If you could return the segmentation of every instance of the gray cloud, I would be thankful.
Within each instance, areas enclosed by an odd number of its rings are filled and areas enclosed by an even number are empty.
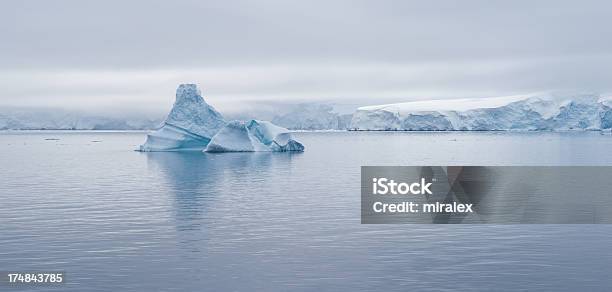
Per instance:
[[[118,107],[161,109],[170,105],[176,83],[197,82],[203,86],[211,101],[228,110],[247,109],[261,101],[337,100],[370,103],[441,97],[502,95],[553,89],[571,89],[611,91],[612,27],[607,22],[612,5],[607,1],[250,1],[37,1],[3,1],[0,14],[0,104],[17,105],[45,105],[61,107]]]

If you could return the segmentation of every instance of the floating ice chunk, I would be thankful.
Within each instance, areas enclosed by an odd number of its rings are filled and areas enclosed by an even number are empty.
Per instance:
[[[250,152],[255,151],[255,148],[249,134],[248,130],[243,122],[239,121],[229,121],[212,139],[205,150],[205,151],[210,152]]]
[[[257,120],[251,120],[247,126],[250,134],[255,137],[258,141],[271,149],[271,151],[304,151],[304,146],[295,140],[294,141],[290,132],[285,128],[277,126],[270,122]]]
[[[282,152],[289,151],[303,151],[305,146],[294,140],[287,129],[278,126],[266,121],[252,120],[247,122],[239,121],[231,121],[213,137],[205,150],[207,152],[243,152],[266,151]]]
[[[211,139],[225,124],[222,115],[211,106],[206,103],[201,95],[200,91],[195,84],[181,84],[176,91],[176,99],[172,109],[159,129],[147,135],[147,139],[145,143],[139,147],[139,151],[184,151],[193,150],[200,151],[206,148]]]
[[[148,133],[146,143],[140,146],[140,151],[200,151],[208,145],[210,138],[200,136],[170,124],[165,124],[159,129],[149,134]]]

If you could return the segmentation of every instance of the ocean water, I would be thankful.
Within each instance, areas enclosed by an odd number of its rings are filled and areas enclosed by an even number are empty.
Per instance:
[[[502,133],[302,132],[294,134],[306,147],[305,153],[140,153],[132,150],[146,138],[143,132],[44,132],[0,132],[0,271],[65,271],[67,283],[57,287],[22,287],[19,291],[335,291],[477,290],[608,291],[612,288],[612,225],[360,225],[360,165],[612,165],[612,135],[595,133]],[[0,290],[14,289],[3,285]]]

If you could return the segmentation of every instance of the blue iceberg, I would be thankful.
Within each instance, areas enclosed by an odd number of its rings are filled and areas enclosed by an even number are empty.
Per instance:
[[[300,143],[294,140],[289,130],[275,125],[267,121],[251,120],[246,122],[242,121],[232,121],[226,124],[212,139],[204,151],[209,152],[253,152],[266,151],[277,152],[296,151],[300,152],[304,150],[304,146]]]
[[[159,129],[147,135],[146,142],[139,147],[138,151],[201,151],[206,148],[213,136],[225,125],[225,121],[220,113],[205,102],[198,87],[194,84],[180,84],[176,92],[176,99],[172,109]]]

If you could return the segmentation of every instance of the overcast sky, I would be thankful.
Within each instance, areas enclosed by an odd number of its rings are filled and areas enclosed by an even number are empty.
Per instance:
[[[612,1],[397,1],[150,1],[37,1],[15,0],[0,2],[0,106],[37,106],[105,110],[127,109],[142,111],[166,111],[174,100],[174,91],[178,83],[196,83],[200,85],[207,100],[222,111],[248,111],[257,104],[271,102],[331,101],[366,105],[394,101],[435,98],[500,96],[547,90],[581,90],[612,93]]]

